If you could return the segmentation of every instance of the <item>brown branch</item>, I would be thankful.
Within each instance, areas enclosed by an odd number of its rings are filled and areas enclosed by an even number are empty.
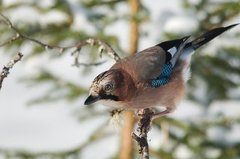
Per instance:
[[[137,131],[139,135],[135,134],[133,131],[132,136],[132,137],[138,144],[140,148],[139,152],[142,156],[142,159],[149,159],[149,148],[148,144],[147,135],[150,129],[152,120],[152,117],[154,113],[153,109],[147,108],[148,109],[143,109],[139,110],[138,115],[139,117],[140,115],[140,120],[138,122],[138,126]]]
[[[1,13],[0,12],[0,16],[4,19],[2,19],[3,23],[7,25],[8,27],[16,33],[16,37],[15,35],[16,38],[11,38],[15,40],[14,41],[19,39],[23,39],[31,41],[38,44],[43,47],[46,48],[46,47],[51,49],[55,47],[53,47],[40,41],[27,36],[19,31],[19,29],[15,27],[12,23],[6,16]],[[57,46],[56,46],[55,48],[61,48]],[[8,44],[7,42],[6,44]]]
[[[101,58],[103,51],[104,51],[111,57],[116,61],[120,60],[120,58],[118,54],[112,49],[112,47],[105,42],[99,39],[93,38],[89,38],[74,45],[70,46],[63,47],[61,46],[54,46],[47,44],[28,36],[23,33],[16,27],[13,24],[6,16],[1,13],[0,14],[0,18],[1,16],[0,22],[8,26],[11,30],[15,32],[15,36],[14,36],[5,42],[3,42],[0,46],[1,47],[10,44],[15,41],[19,39],[24,40],[28,40],[37,44],[46,49],[46,50],[51,49],[57,49],[60,54],[69,49],[75,49],[70,54],[74,57],[74,61],[73,65],[77,67],[82,66],[97,66],[105,62],[91,63],[83,63],[79,62],[79,57],[82,46],[83,47],[87,45],[98,45],[99,47],[99,54]],[[18,56],[6,66],[3,68],[0,79],[0,88],[1,90],[3,80],[8,74],[10,69],[14,64],[20,60],[23,55],[24,54],[18,53]]]
[[[75,46],[75,48],[71,53],[72,56],[74,56],[74,63],[73,65],[78,67],[80,62],[79,63],[79,58],[80,52],[82,48],[83,47],[87,45],[92,45],[90,46],[97,45],[99,46],[99,54],[101,58],[103,51],[104,51],[111,57],[116,61],[120,60],[120,58],[118,54],[114,51],[110,45],[103,41],[99,39],[95,38],[89,38],[85,40],[80,42],[73,47],[74,48]],[[64,49],[66,48],[61,48]],[[95,63],[94,65],[96,65]],[[89,64],[88,65],[89,67]]]
[[[19,51],[13,58],[13,59],[8,62],[7,65],[4,66],[0,74],[0,89],[1,91],[3,81],[8,75],[10,71],[11,68],[19,61],[20,61],[23,56],[23,53],[22,55]]]
[[[102,62],[90,63],[74,63],[73,65],[77,67],[82,66],[89,67],[93,66],[97,66],[101,65],[107,61],[100,61]]]
[[[111,57],[116,61],[118,61],[120,58],[118,54],[114,51],[110,45],[103,41],[99,39],[95,38],[89,38],[74,45],[70,46],[63,47],[61,46],[54,46],[47,44],[35,39],[28,36],[24,34],[16,27],[13,24],[8,18],[1,13],[0,14],[1,18],[2,17],[1,23],[2,22],[6,25],[17,34],[9,40],[0,44],[0,47],[11,43],[19,39],[22,39],[31,41],[39,45],[47,50],[50,49],[57,49],[59,53],[63,53],[65,51],[69,49],[74,49],[71,53],[72,56],[74,56],[74,66],[79,66],[80,62],[79,61],[79,55],[82,47],[86,46],[87,45],[98,45],[99,47],[99,53],[101,57],[103,51],[104,51]],[[84,64],[84,66],[91,66],[91,64]],[[97,64],[92,64],[95,65]]]

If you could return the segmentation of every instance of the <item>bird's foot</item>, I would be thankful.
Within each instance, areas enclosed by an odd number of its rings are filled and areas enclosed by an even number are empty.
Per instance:
[[[113,116],[118,115],[124,111],[124,109],[114,109],[111,111],[110,112],[111,117],[115,117]]]
[[[110,112],[111,114],[110,125],[112,125],[116,128],[115,129],[119,128],[122,122],[122,120],[121,113],[125,110],[123,109],[115,109]]]
[[[139,109],[135,112],[137,116],[141,118],[142,117],[146,114],[146,109]],[[148,108],[149,110],[150,111],[154,113],[155,113],[155,110],[152,108]]]

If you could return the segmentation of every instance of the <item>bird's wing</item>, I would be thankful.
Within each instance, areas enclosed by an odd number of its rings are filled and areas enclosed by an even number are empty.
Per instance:
[[[121,60],[114,65],[111,69],[115,69],[119,68],[123,69],[129,73],[133,78],[134,79],[139,82],[144,81],[150,81],[155,79],[159,77],[163,71],[167,72],[162,68],[166,68],[169,70],[171,70],[174,66],[185,45],[188,38],[189,37],[186,37],[181,39],[170,41],[164,42],[152,47],[146,49],[140,52]],[[169,76],[171,75],[171,71],[169,71],[168,71]],[[169,67],[164,67],[167,63]]]
[[[157,78],[160,74],[162,70],[162,68],[165,63],[166,58],[166,54],[164,50],[161,48],[157,46],[155,46],[146,49],[140,52],[135,54],[130,58],[130,62],[137,75],[140,81],[144,80],[143,81]]]
[[[160,74],[162,70],[162,68],[165,63],[166,58],[166,54],[164,50],[160,47],[159,46],[155,46],[146,49],[140,52],[120,60],[111,67],[111,69],[122,69],[131,75],[131,76],[135,82],[143,82],[157,78]]]

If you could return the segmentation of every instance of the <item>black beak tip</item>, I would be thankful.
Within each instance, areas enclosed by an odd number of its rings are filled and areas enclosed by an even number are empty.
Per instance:
[[[94,103],[100,99],[98,98],[100,97],[96,96],[89,95],[86,100],[85,99],[84,105],[89,105],[93,103]]]

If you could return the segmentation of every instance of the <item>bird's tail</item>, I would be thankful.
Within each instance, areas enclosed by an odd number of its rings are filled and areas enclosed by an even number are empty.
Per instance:
[[[213,29],[207,32],[202,35],[191,41],[186,44],[183,50],[183,52],[180,57],[180,59],[185,60],[191,58],[191,56],[194,52],[197,49],[213,39],[221,34],[226,31],[238,25],[239,25],[239,23],[237,24],[230,25],[226,27],[221,27]]]
[[[190,45],[194,50],[198,49],[200,47],[210,41],[224,32],[240,24],[232,24],[234,25],[230,25],[226,27],[221,27],[213,29],[207,32],[190,42],[189,41],[189,45],[187,43],[188,47]]]

